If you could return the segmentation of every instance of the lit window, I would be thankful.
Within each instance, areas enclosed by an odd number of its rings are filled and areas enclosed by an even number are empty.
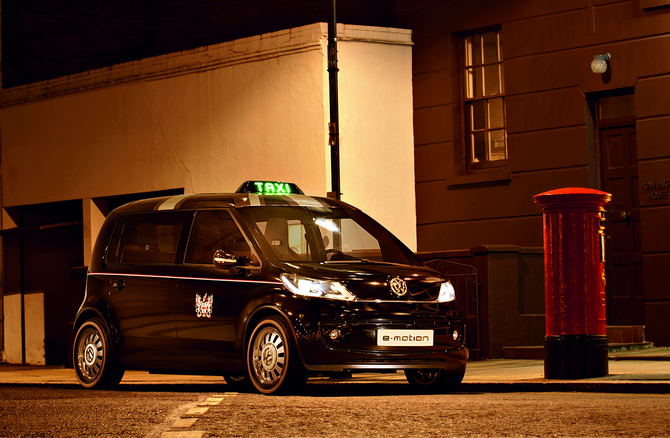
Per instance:
[[[468,158],[472,168],[487,167],[501,165],[500,161],[507,159],[504,75],[502,35],[500,31],[474,35],[465,38],[464,83],[465,93],[464,106],[466,113],[468,153]]]

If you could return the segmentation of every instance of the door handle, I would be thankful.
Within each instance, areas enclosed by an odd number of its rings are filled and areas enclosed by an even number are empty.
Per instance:
[[[124,280],[120,280],[118,281],[113,283],[112,286],[113,287],[117,289],[118,291],[122,291],[124,289],[126,285]]]
[[[632,219],[631,212],[622,211],[620,214],[620,216],[622,220],[625,220],[627,228],[628,227],[630,227],[632,222]]]

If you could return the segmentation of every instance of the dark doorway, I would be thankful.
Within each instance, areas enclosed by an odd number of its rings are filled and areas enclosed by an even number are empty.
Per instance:
[[[635,125],[620,126],[615,123],[608,127],[601,127],[600,134],[601,163],[603,190],[612,194],[612,200],[609,206],[606,228],[608,237],[606,270],[607,274],[607,325],[644,325],[644,298],[642,274],[643,269],[642,258],[641,231],[636,133]]]
[[[72,323],[84,296],[87,268],[84,264],[84,232],[82,200],[76,200],[5,208],[18,227],[0,231],[3,238],[4,252],[4,277],[5,295],[20,295],[21,308],[20,315],[14,315],[21,323],[21,333],[14,334],[23,351],[23,363],[37,363],[29,361],[33,356],[43,354],[46,365],[71,365]],[[160,191],[122,195],[95,199],[96,203],[104,214],[125,203],[150,197],[179,195],[184,193],[182,188]],[[43,331],[43,346],[41,335]]]
[[[21,314],[16,318],[22,322],[19,342],[23,345],[23,363],[44,363],[48,365],[66,365],[69,340],[68,323],[72,318],[83,298],[84,282],[72,275],[73,270],[83,264],[83,235],[82,204],[80,200],[59,202],[6,208],[9,214],[20,227],[3,231],[5,253],[4,268],[5,283],[10,292],[21,295]]]

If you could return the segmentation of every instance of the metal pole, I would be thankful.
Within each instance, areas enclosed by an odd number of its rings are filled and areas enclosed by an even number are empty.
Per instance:
[[[340,190],[340,170],[339,147],[339,121],[338,98],[338,88],[337,45],[336,4],[336,0],[332,0],[332,15],[328,27],[328,62],[329,84],[330,112],[329,135],[329,144],[331,147],[331,191],[327,196],[339,200],[341,195]]]

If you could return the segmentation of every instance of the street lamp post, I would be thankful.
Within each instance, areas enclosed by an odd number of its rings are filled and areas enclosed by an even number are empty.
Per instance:
[[[336,3],[336,0],[332,0],[332,15],[328,25],[328,62],[329,84],[330,113],[329,132],[329,144],[331,148],[331,190],[328,194],[329,197],[339,200],[341,195],[340,182],[339,136],[338,84],[337,49]]]

